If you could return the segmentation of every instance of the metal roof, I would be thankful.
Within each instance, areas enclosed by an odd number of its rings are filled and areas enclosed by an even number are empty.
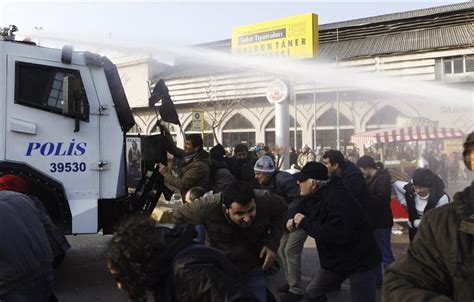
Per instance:
[[[465,2],[463,3],[453,4],[442,6],[429,8],[410,11],[363,18],[326,24],[319,26],[320,31],[346,27],[359,26],[363,26],[367,25],[382,22],[395,21],[406,19],[424,17],[432,15],[441,14],[464,10],[470,10],[474,9],[474,2]]]
[[[337,57],[342,60],[352,58],[420,51],[474,46],[474,2],[462,3],[398,13],[346,21],[327,24],[319,26],[319,58],[325,60],[332,60]],[[207,65],[187,62],[178,60],[176,65],[169,68],[159,75],[162,79],[215,73],[215,68]],[[197,45],[202,47],[220,51],[230,52],[231,46],[231,39]],[[226,71],[219,68],[219,72]],[[337,37],[334,33],[337,28]]]
[[[462,47],[474,45],[474,24],[463,25],[415,31],[411,31],[397,34],[373,36],[361,39],[338,42],[326,43],[320,45],[320,57],[329,59],[333,59],[337,57],[340,59],[398,53],[422,50]]]

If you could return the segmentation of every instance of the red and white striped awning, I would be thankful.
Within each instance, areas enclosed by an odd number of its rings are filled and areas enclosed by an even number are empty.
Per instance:
[[[372,145],[378,143],[403,142],[414,141],[422,141],[429,140],[446,139],[463,138],[463,132],[459,130],[450,128],[428,127],[418,127],[396,128],[390,128],[380,129],[362,133],[356,134],[351,137],[351,142],[357,145]]]

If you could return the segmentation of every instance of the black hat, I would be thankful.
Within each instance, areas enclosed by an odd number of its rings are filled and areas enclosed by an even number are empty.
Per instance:
[[[210,149],[210,155],[211,159],[215,159],[219,160],[223,159],[224,155],[225,155],[225,151],[224,147],[220,144],[218,144],[216,145]]]
[[[302,169],[300,173],[298,173],[294,174],[295,179],[299,181],[303,181],[309,179],[309,178],[317,180],[328,180],[329,176],[327,167],[323,164],[318,162],[308,162]]]
[[[374,159],[370,156],[366,155],[364,155],[357,161],[356,166],[360,168],[366,169],[367,168],[376,168],[376,164]]]

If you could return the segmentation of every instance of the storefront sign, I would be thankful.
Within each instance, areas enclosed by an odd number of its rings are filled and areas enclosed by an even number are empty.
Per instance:
[[[270,21],[239,27],[233,28],[232,33],[232,53],[271,56],[285,56],[297,58],[312,58],[316,56],[318,51],[318,15],[309,13],[307,14]]]

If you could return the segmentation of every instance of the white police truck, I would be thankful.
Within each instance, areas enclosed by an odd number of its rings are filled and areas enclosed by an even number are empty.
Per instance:
[[[135,124],[115,65],[108,58],[87,52],[74,52],[72,48],[54,49],[40,47],[30,42],[14,40],[15,25],[0,30],[0,174],[14,174],[24,177],[31,185],[32,194],[37,195],[43,202],[53,221],[69,234],[96,233],[101,230],[108,230],[124,212],[131,209],[126,183],[125,148],[125,133]]]

